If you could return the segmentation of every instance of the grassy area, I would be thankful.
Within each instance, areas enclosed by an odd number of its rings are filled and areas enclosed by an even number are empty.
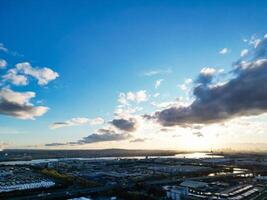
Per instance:
[[[59,173],[59,172],[53,169],[48,169],[46,168],[41,171],[41,172],[47,176],[51,177],[53,178],[64,182],[71,183],[74,181],[74,177],[72,176],[67,175]]]
[[[84,179],[80,177],[75,177],[70,175],[62,174],[57,171],[54,169],[48,169],[46,168],[41,171],[41,172],[47,176],[48,176],[55,179],[60,181],[66,184],[72,184],[76,183],[81,186],[88,187],[95,187],[100,185],[96,183],[96,182]]]

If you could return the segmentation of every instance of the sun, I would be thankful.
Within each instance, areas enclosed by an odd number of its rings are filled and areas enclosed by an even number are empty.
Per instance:
[[[204,135],[200,137],[193,135],[191,135],[185,136],[184,140],[183,145],[186,150],[193,151],[209,151],[213,149],[218,145],[218,140],[217,142],[216,137],[213,137],[208,134],[207,135],[203,134]]]

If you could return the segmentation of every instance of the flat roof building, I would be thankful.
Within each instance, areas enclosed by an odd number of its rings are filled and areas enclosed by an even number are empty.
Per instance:
[[[208,185],[208,184],[204,182],[196,181],[187,180],[187,181],[182,182],[180,185],[180,186],[187,187],[192,189],[196,189],[204,187],[207,187]]]

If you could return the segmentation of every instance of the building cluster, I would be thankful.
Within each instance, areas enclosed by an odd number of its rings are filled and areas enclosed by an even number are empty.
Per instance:
[[[188,199],[192,198],[193,199],[211,199],[234,200],[246,200],[255,197],[262,192],[263,192],[265,187],[261,185],[253,184],[246,184],[242,183],[239,185],[229,185],[226,187],[221,187],[223,186],[217,187],[219,186],[213,183],[207,183],[200,181],[185,181],[180,184],[181,185],[175,186],[165,186],[164,189],[168,198],[173,200]]]
[[[171,173],[182,173],[199,172],[205,172],[212,171],[212,168],[208,167],[199,166],[181,165],[171,165],[165,166],[167,165],[162,166],[161,165],[157,166],[154,166],[149,168],[149,169],[160,172]]]
[[[248,200],[261,199],[261,195],[267,195],[266,191],[267,185],[267,175],[266,177],[267,169],[265,166],[266,161],[265,158],[256,158],[242,155],[242,157],[219,158],[205,159],[199,161],[204,165],[209,165],[213,168],[220,168],[221,170],[211,173],[206,176],[187,177],[181,180],[174,184],[164,185],[163,188],[166,193],[166,198],[171,200],[198,199],[212,199],[229,200]],[[233,166],[232,168],[228,166]]]
[[[98,199],[90,194],[98,194],[103,195],[105,191],[112,196],[112,190],[124,192],[127,200],[128,195],[142,195],[140,199],[179,200],[211,199],[230,200],[253,200],[265,193],[267,194],[267,166],[265,167],[266,158],[264,156],[255,158],[254,156],[246,155],[229,155],[231,156],[204,158],[181,158],[159,157],[136,159],[137,158],[97,159],[60,159],[43,162],[33,162],[28,165],[0,165],[0,193],[31,189],[41,188],[45,191],[46,189],[60,184],[71,177],[74,182],[69,182],[65,190],[61,186],[61,192],[54,194],[51,191],[51,196],[64,194],[73,197],[72,199],[78,198],[77,194],[88,195],[88,199]],[[50,172],[55,176],[52,179],[43,171]],[[87,183],[83,185],[76,185],[77,181]],[[88,182],[95,184],[88,185]],[[122,197],[117,199],[123,199]]]
[[[144,181],[148,179],[157,181],[157,177],[169,176],[170,177],[177,175],[185,175],[193,173],[197,173],[205,175],[215,172],[214,169],[208,166],[203,166],[198,163],[194,163],[190,160],[183,159],[161,158],[147,158],[145,159],[123,159],[101,160],[102,159],[94,160],[77,160],[73,159],[67,160],[62,160],[54,162],[47,163],[43,164],[49,168],[57,170],[59,173],[66,174],[71,176],[80,177],[88,180],[95,181],[101,184],[108,185],[112,185],[119,184],[121,185],[129,183],[129,182]]]
[[[4,192],[8,192],[20,190],[24,190],[42,188],[46,188],[51,187],[55,185],[55,182],[45,177],[39,173],[34,172],[33,170],[27,167],[19,166],[4,166],[0,167],[0,193]]]

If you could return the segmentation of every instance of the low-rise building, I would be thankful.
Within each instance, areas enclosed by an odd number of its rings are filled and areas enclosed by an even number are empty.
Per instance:
[[[183,182],[179,185],[185,187],[186,187],[190,189],[197,189],[205,187],[209,186],[208,185],[207,183],[199,181],[195,181],[187,180]]]
[[[173,200],[186,200],[188,197],[188,189],[184,187],[174,186],[166,186],[165,188],[164,186],[164,190],[166,191],[167,198]]]

